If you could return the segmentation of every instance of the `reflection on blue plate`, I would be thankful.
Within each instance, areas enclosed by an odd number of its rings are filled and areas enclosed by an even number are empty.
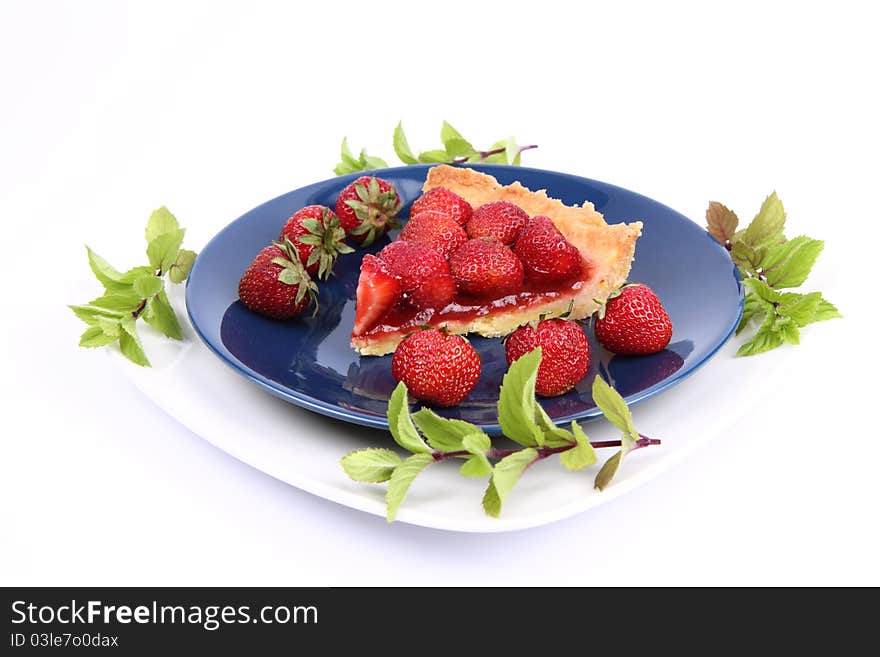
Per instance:
[[[330,280],[320,283],[320,309],[316,317],[279,322],[251,313],[237,299],[237,281],[256,253],[278,235],[291,213],[308,204],[334,205],[339,191],[358,176],[349,175],[310,185],[267,202],[234,221],[213,238],[198,256],[187,283],[186,303],[194,328],[214,353],[240,373],[277,396],[308,409],[356,424],[387,428],[387,401],[396,383],[390,372],[390,357],[361,357],[350,348],[349,338],[355,312],[354,301],[362,251],[340,258]],[[637,220],[645,222],[629,279],[646,283],[656,291],[671,318],[675,331],[668,349],[648,357],[616,357],[597,344],[588,328],[593,362],[586,378],[569,394],[541,401],[548,414],[557,422],[599,415],[590,395],[592,378],[598,373],[615,386],[630,404],[644,399],[683,379],[708,359],[729,338],[740,317],[743,297],[739,277],[726,251],[699,226],[673,210],[644,196],[607,184],[565,174],[521,167],[478,165],[473,168],[495,176],[503,185],[518,180],[531,189],[541,189],[571,205],[590,200],[610,223]],[[462,405],[441,411],[443,415],[463,419],[497,433],[496,406],[500,382],[507,368],[501,341],[473,336],[472,343],[482,356],[482,378]],[[378,170],[375,174],[394,183],[405,201],[404,218],[409,204],[418,197],[428,165]],[[384,239],[367,251],[376,253],[388,240]]]

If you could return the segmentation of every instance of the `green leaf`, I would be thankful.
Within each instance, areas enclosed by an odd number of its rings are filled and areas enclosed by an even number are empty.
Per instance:
[[[391,433],[395,441],[402,447],[413,453],[424,453],[430,455],[432,450],[423,440],[416,429],[409,411],[406,386],[401,381],[394,391],[389,401],[387,414]]]
[[[120,282],[125,285],[125,291],[132,291],[134,281],[145,275],[151,275],[155,273],[154,269],[148,266],[138,266],[130,269],[123,273]]]
[[[390,479],[395,469],[402,461],[398,454],[389,449],[375,448],[368,448],[351,452],[341,459],[341,464],[346,474],[355,481],[370,483],[381,483]]]
[[[177,284],[181,283],[187,279],[191,270],[197,255],[194,251],[184,249],[180,249],[174,262],[170,268],[168,274],[172,283]]]
[[[812,322],[821,301],[821,293],[817,292],[807,294],[787,293],[783,294],[780,304],[776,309],[779,314],[790,318],[797,326],[802,327]]]
[[[526,447],[544,445],[544,433],[536,422],[535,382],[541,359],[541,348],[539,347],[513,362],[503,379],[499,395],[498,408],[498,418],[501,429],[505,436]]]
[[[136,332],[135,321],[133,317],[129,316],[122,319],[120,323],[122,330],[119,335],[119,343],[121,352],[130,360],[136,364],[142,366],[151,366],[145,354],[140,340]]]
[[[491,439],[483,432],[479,430],[466,435],[462,439],[462,447],[471,454],[478,455],[485,455],[487,451],[491,448]]]
[[[597,474],[594,481],[594,488],[602,491],[608,486],[619,468],[623,455],[623,450],[616,453],[605,462],[600,470]]]
[[[147,248],[147,255],[151,266],[164,275],[176,260],[185,232],[184,228],[160,234],[150,241]]]
[[[740,347],[737,352],[737,356],[749,356],[768,351],[782,345],[786,339],[778,330],[774,331],[772,327],[775,322],[775,314],[770,313],[760,327],[754,336]]]
[[[731,252],[731,258],[743,274],[747,276],[757,276],[762,266],[766,251],[765,247],[754,248],[742,241],[736,241],[733,245]]]
[[[394,131],[393,138],[393,146],[396,154],[401,161],[409,165],[418,164],[418,160],[412,152],[405,135],[401,120]]]
[[[806,280],[812,268],[824,247],[824,242],[806,237],[798,237],[786,243],[768,248],[768,252],[763,265],[765,275],[770,286],[777,288],[793,288],[802,285]]]
[[[364,158],[365,168],[367,170],[386,168],[390,165],[383,159],[376,156],[372,156],[364,154]]]
[[[535,420],[542,432],[544,437],[544,444],[551,447],[563,446],[575,442],[574,438],[571,433],[565,429],[555,425],[539,402],[535,399]]]
[[[467,141],[460,139],[450,139],[444,144],[446,152],[450,159],[457,157],[470,157],[476,153],[477,153]]]
[[[514,137],[510,136],[505,142],[505,153],[506,163],[509,165],[513,165],[518,163],[517,161],[520,153],[518,145]]]
[[[116,341],[118,337],[113,335],[109,335],[103,331],[101,327],[97,326],[89,326],[82,335],[79,344],[80,347],[92,348],[104,346]]]
[[[482,501],[484,512],[488,515],[496,518],[500,516],[502,502],[499,496],[492,479],[490,479]]]
[[[460,148],[464,148],[471,152],[475,152],[476,150],[460,133],[447,122],[444,120],[441,128],[440,137],[441,141],[449,153],[449,145],[452,141]]]
[[[759,212],[741,235],[739,240],[754,248],[775,244],[783,240],[783,232],[786,216],[782,203],[774,192],[765,199]]]
[[[429,454],[413,454],[394,469],[391,475],[386,493],[386,509],[387,519],[390,523],[395,519],[400,506],[404,499],[413,480],[426,466],[434,461],[433,457]]]
[[[638,440],[638,434],[634,427],[631,414],[626,403],[617,391],[597,375],[594,379],[592,389],[592,398],[608,421],[609,421],[633,440]]]
[[[739,335],[751,321],[759,316],[768,312],[773,312],[772,304],[765,301],[753,293],[749,292],[745,297],[743,313],[739,324],[736,329],[736,334]]]
[[[488,476],[492,473],[492,466],[486,457],[482,455],[475,455],[468,458],[461,466],[459,472],[462,476],[474,478],[480,478]]]
[[[771,304],[778,303],[781,299],[781,294],[772,289],[765,283],[758,279],[750,278],[743,281],[744,285],[760,299]]]
[[[411,415],[412,419],[431,447],[440,452],[452,452],[464,449],[462,442],[462,438],[467,435],[480,432],[479,428],[465,421],[443,418],[430,409],[423,408]]]
[[[799,330],[796,323],[789,317],[776,318],[778,319],[771,325],[771,330],[779,334],[785,342],[792,344],[799,344]]]
[[[591,444],[581,428],[574,420],[571,425],[573,435],[577,444],[576,447],[560,454],[560,461],[567,470],[578,470],[596,463],[597,459],[595,452]]]
[[[482,160],[488,163],[507,164],[506,145],[506,139],[493,143],[488,150],[505,149],[504,152],[491,155]]]
[[[445,150],[430,150],[421,152],[418,157],[419,162],[424,163],[447,163],[451,159]]]
[[[487,514],[494,517],[498,517],[502,506],[512,489],[526,468],[538,458],[538,452],[532,448],[527,448],[515,452],[504,458],[495,465],[490,483],[483,500],[484,509]]]
[[[835,306],[823,298],[822,298],[818,305],[815,313],[811,321],[813,322],[824,321],[835,318],[840,318],[842,315]]]
[[[103,295],[89,302],[88,307],[104,311],[104,315],[121,315],[128,314],[135,310],[141,302],[143,298],[132,290],[128,292],[116,292]]]
[[[157,294],[148,299],[144,311],[141,316],[145,321],[168,337],[180,341],[183,337],[182,331],[174,310],[170,304],[164,289]]]
[[[145,232],[146,241],[150,243],[162,234],[173,233],[179,230],[179,226],[178,222],[172,213],[164,206],[162,206],[151,214],[146,227]]]
[[[95,276],[108,291],[114,291],[128,287],[123,280],[123,274],[114,268],[102,258],[86,246],[88,257],[90,267]]]
[[[134,292],[143,299],[148,298],[156,294],[163,289],[164,285],[163,279],[151,274],[136,279],[133,285]]]
[[[706,212],[707,230],[717,241],[723,245],[730,244],[733,240],[738,224],[738,217],[734,212],[722,204],[717,202],[710,202],[709,206]]]

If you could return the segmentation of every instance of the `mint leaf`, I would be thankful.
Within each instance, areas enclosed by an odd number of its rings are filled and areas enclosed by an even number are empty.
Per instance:
[[[475,455],[468,458],[459,469],[459,473],[463,476],[473,478],[482,478],[492,473],[492,467],[486,456],[477,456]]]
[[[582,429],[577,422],[572,421],[571,425],[572,433],[576,442],[576,447],[560,454],[560,461],[567,470],[578,470],[596,463],[597,459],[594,449]]]
[[[509,165],[515,165],[519,163],[519,159],[520,153],[519,146],[513,136],[509,136],[504,142],[506,163]]]
[[[409,411],[407,397],[407,388],[401,381],[393,392],[389,402],[387,412],[390,430],[395,441],[402,447],[413,453],[420,453],[431,454],[431,449],[423,440],[416,429]]]
[[[763,266],[764,274],[770,286],[774,288],[793,288],[802,285],[806,280],[812,268],[824,247],[824,242],[806,237],[798,237],[788,242],[769,248]]]
[[[638,434],[634,427],[631,414],[626,403],[618,392],[602,379],[598,374],[594,379],[592,389],[592,398],[607,419],[633,441],[638,439]]]
[[[738,336],[752,320],[768,312],[773,312],[773,306],[754,294],[747,294],[745,298],[743,312],[740,322],[735,330]]]
[[[408,165],[418,164],[418,160],[412,152],[405,135],[401,120],[394,131],[393,138],[393,146],[396,154],[401,161]]]
[[[133,290],[126,292],[116,292],[103,295],[89,302],[88,307],[104,311],[109,315],[114,315],[127,314],[135,310],[142,300],[142,297]]]
[[[510,366],[502,381],[498,404],[498,420],[504,435],[525,447],[544,445],[544,433],[536,422],[535,382],[541,359],[541,348],[539,347],[513,362]]]
[[[123,289],[128,286],[122,282],[123,274],[114,268],[102,258],[86,246],[88,257],[89,265],[95,276],[108,291],[113,291],[119,289]]]
[[[727,246],[731,244],[738,225],[738,217],[734,212],[722,204],[717,202],[710,202],[709,206],[706,212],[707,230],[721,244]]]
[[[756,295],[760,299],[771,304],[780,302],[781,298],[781,294],[772,289],[764,282],[758,279],[750,278],[743,281],[744,286]]]
[[[187,279],[195,260],[197,254],[193,251],[185,249],[180,249],[174,262],[170,268],[168,274],[171,282],[177,284],[181,283]]]
[[[183,240],[185,229],[179,229],[160,234],[153,238],[149,243],[147,249],[147,254],[150,264],[155,270],[159,271],[160,275],[164,275],[174,263]]]
[[[419,162],[424,163],[445,163],[450,161],[450,157],[445,150],[428,150],[420,153],[418,157]]]
[[[343,138],[341,146],[341,161],[334,169],[334,173],[337,175],[343,175],[360,171],[364,168],[360,162],[354,158],[347,144],[347,138]]]
[[[462,438],[467,435],[480,432],[478,428],[472,424],[461,420],[443,418],[430,409],[423,408],[411,415],[412,419],[431,447],[440,452],[450,452],[462,450]]]
[[[783,233],[786,217],[782,203],[774,191],[764,201],[758,213],[749,225],[741,235],[739,240],[754,248],[775,244],[784,240]]]
[[[740,347],[737,352],[737,356],[747,356],[754,355],[768,351],[782,345],[785,341],[784,336],[777,330],[773,330],[773,326],[776,318],[774,313],[769,313],[754,336]]]
[[[460,472],[463,476],[474,477],[483,477],[489,475],[492,471],[492,466],[485,453],[491,448],[491,440],[486,434],[482,432],[465,435],[462,440],[463,448],[473,455],[461,467]]]
[[[525,448],[504,458],[495,465],[491,479],[483,500],[484,509],[487,514],[497,518],[503,504],[512,489],[526,468],[538,458],[538,452],[533,448]]]
[[[812,317],[812,322],[824,321],[835,318],[843,317],[835,306],[823,298],[821,298],[813,318]]]
[[[451,155],[450,144],[452,144],[454,149],[463,150],[470,152],[476,152],[476,149],[454,128],[444,119],[441,129],[440,136],[441,141],[449,154]],[[463,151],[461,154],[464,155]]]
[[[420,453],[412,455],[395,468],[391,475],[386,493],[386,509],[387,519],[390,523],[395,519],[400,506],[404,499],[413,480],[424,468],[434,460],[431,454]]]
[[[755,248],[740,240],[733,243],[731,253],[731,257],[733,261],[743,274],[749,276],[758,276],[758,272],[762,267],[764,258],[766,254],[766,248],[763,247]]]
[[[802,327],[812,322],[821,301],[821,293],[817,292],[808,294],[786,293],[782,295],[779,306],[775,310],[781,315],[791,318],[797,326]]]
[[[792,344],[799,344],[799,329],[796,323],[789,317],[779,317],[771,326],[771,330],[779,334],[785,342]]]
[[[133,285],[133,289],[136,294],[142,298],[147,298],[154,295],[164,288],[164,283],[163,279],[151,274],[140,277],[135,280]]]
[[[104,346],[116,341],[118,336],[109,335],[103,331],[101,327],[97,326],[89,326],[82,335],[79,342],[79,346],[88,348],[92,348]]]
[[[535,420],[543,434],[544,438],[544,444],[551,447],[557,447],[566,445],[575,442],[574,438],[570,432],[563,428],[556,426],[546,412],[539,402],[535,401]]]
[[[157,294],[148,299],[142,315],[141,315],[145,321],[168,337],[180,341],[183,337],[181,328],[175,313],[169,302],[166,292],[163,289]]]
[[[136,364],[142,366],[151,366],[145,354],[140,340],[137,334],[135,326],[135,319],[131,316],[127,316],[121,320],[120,325],[123,330],[119,333],[119,343],[121,352],[130,360]]]
[[[390,480],[395,468],[403,462],[398,454],[388,449],[378,448],[368,448],[351,452],[341,459],[341,464],[345,472],[352,480],[369,483],[380,483]]]
[[[376,156],[371,156],[363,153],[363,158],[366,170],[369,170],[382,168],[386,168],[389,166],[387,162],[381,158]]]
[[[597,474],[594,481],[594,488],[602,491],[608,486],[619,468],[623,455],[623,450],[616,453],[605,462],[600,470]]]
[[[481,160],[487,163],[507,164],[506,144],[506,140],[502,140],[496,142],[490,146],[489,150],[503,149],[505,151],[488,156]]]
[[[161,235],[175,232],[179,230],[179,226],[178,222],[172,213],[164,206],[162,206],[151,214],[145,230],[145,236],[147,243],[151,242],[156,238]]]
[[[450,159],[458,157],[470,157],[477,153],[469,143],[463,140],[457,139],[451,139],[445,143],[446,152]]]

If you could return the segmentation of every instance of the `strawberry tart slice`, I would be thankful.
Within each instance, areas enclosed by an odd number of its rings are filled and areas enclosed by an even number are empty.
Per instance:
[[[357,292],[355,321],[350,345],[362,355],[390,354],[407,335],[422,326],[442,327],[454,334],[476,333],[490,338],[507,335],[523,324],[548,316],[568,315],[572,320],[589,316],[627,279],[642,222],[609,225],[588,201],[581,206],[568,206],[548,196],[545,191],[531,191],[518,182],[502,187],[494,177],[467,168],[442,165],[430,169],[421,196],[413,205],[410,221],[395,241],[374,256],[364,256]]]

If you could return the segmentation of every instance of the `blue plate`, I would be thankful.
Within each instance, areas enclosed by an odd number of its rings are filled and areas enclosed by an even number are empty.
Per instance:
[[[349,346],[361,252],[339,258],[330,281],[320,283],[320,310],[315,318],[299,318],[284,322],[269,320],[247,310],[236,298],[239,278],[257,252],[276,238],[291,213],[308,204],[334,206],[338,193],[358,175],[348,175],[310,185],[266,202],[228,225],[206,245],[196,260],[187,284],[186,303],[194,328],[211,350],[237,371],[276,396],[319,413],[358,424],[387,428],[387,401],[395,385],[390,366],[391,357],[361,357]],[[546,189],[549,195],[574,205],[589,199],[610,223],[637,220],[644,221],[643,236],[639,239],[630,279],[652,286],[670,315],[675,331],[668,349],[647,357],[616,357],[596,343],[589,328],[592,362],[589,374],[572,392],[541,403],[556,423],[600,415],[590,395],[592,379],[599,372],[631,403],[647,398],[682,380],[710,358],[731,335],[741,316],[743,293],[740,279],[725,249],[712,239],[703,228],[658,202],[619,187],[566,174],[521,167],[480,165],[472,167],[492,175],[505,185],[518,180],[531,189]],[[496,409],[499,385],[507,368],[500,340],[475,337],[472,342],[481,355],[483,366],[480,382],[462,404],[441,414],[466,420],[497,434]],[[383,169],[374,173],[396,185],[406,204],[402,216],[406,218],[409,203],[419,196],[429,165]],[[385,238],[368,251],[375,252],[387,242]]]

